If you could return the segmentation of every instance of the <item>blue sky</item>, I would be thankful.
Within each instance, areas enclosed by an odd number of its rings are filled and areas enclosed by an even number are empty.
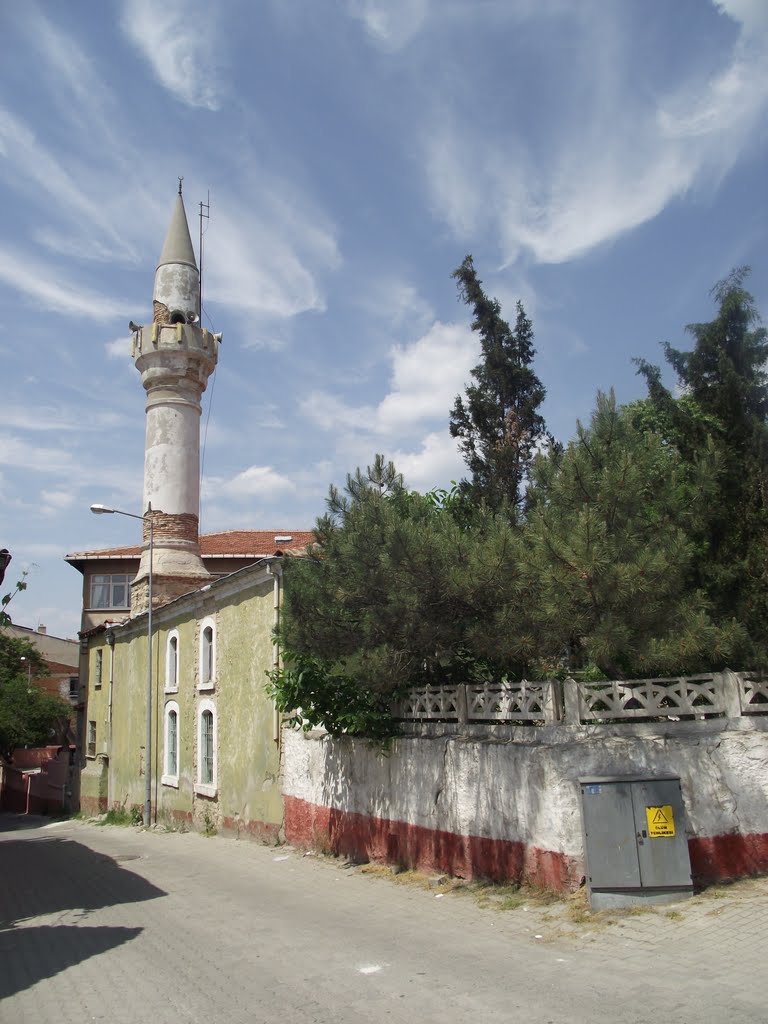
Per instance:
[[[197,203],[211,194],[205,241],[204,324],[224,334],[218,369],[204,397],[205,442],[202,529],[311,527],[330,485],[383,451],[418,489],[447,484],[464,470],[448,431],[448,412],[477,360],[478,346],[450,275],[467,252],[510,318],[520,297],[536,328],[536,369],[548,390],[545,412],[550,429],[564,441],[591,411],[596,390],[614,386],[621,402],[643,394],[630,358],[660,359],[660,341],[685,344],[684,324],[712,317],[709,289],[735,265],[749,263],[757,305],[768,314],[767,214],[768,6],[763,0],[339,0],[123,0],[56,4],[26,0],[0,10],[4,55],[0,81],[0,358],[0,544],[14,552],[10,582],[28,565],[30,589],[10,606],[16,622],[72,636],[78,627],[81,577],[61,560],[67,551],[138,542],[138,523],[88,513],[94,500],[141,513],[145,397],[129,355],[128,320],[149,321],[154,270],[181,174],[193,238],[197,238]]]

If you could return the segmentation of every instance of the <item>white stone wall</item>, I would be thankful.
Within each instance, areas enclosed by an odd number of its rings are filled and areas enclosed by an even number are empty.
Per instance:
[[[386,754],[371,744],[353,740],[336,740],[318,733],[302,734],[287,729],[284,734],[283,794],[315,806],[467,836],[513,841],[575,859],[583,856],[578,779],[585,776],[678,775],[681,779],[688,835],[700,837],[768,833],[768,718],[750,719],[589,727],[548,727],[516,730],[513,741],[469,739],[454,735],[398,738]]]

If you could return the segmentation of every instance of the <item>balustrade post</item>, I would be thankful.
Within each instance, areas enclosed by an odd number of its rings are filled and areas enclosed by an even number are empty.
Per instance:
[[[544,684],[547,688],[547,691],[544,702],[544,710],[545,724],[553,724],[562,721],[564,712],[563,697],[563,683],[559,680],[554,679],[550,680],[546,680]]]
[[[457,684],[456,705],[458,724],[465,725],[468,723],[468,710],[467,689],[466,684]]]
[[[740,683],[736,674],[726,668],[723,672],[716,674],[715,679],[719,674],[721,691],[723,696],[726,718],[740,718],[742,715],[742,707],[740,687]]]
[[[563,684],[564,712],[565,712],[564,719],[566,725],[580,725],[581,721],[578,682],[571,677],[567,677]]]

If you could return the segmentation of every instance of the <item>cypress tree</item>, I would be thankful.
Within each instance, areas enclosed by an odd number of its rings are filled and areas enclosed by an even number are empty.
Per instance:
[[[532,367],[534,354],[532,323],[525,313],[522,303],[517,301],[514,329],[502,318],[499,300],[489,298],[483,290],[474,267],[472,256],[468,255],[452,275],[457,281],[460,298],[473,310],[472,330],[481,336],[482,360],[472,371],[473,383],[467,384],[464,397],[457,396],[450,418],[451,437],[460,439],[460,449],[471,475],[471,483],[467,486],[473,500],[483,502],[493,510],[507,505],[516,518],[524,499],[524,489],[535,450],[547,437],[544,418],[538,410],[546,395],[545,389]]]

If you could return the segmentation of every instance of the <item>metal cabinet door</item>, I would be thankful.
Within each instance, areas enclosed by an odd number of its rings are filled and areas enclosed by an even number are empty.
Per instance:
[[[581,785],[585,835],[590,886],[597,888],[633,888],[641,886],[641,879],[631,790],[632,782],[611,782],[610,784],[586,783]]]
[[[682,796],[679,781],[667,780],[645,780],[632,783],[632,798],[641,883],[644,888],[691,886],[691,877]]]

